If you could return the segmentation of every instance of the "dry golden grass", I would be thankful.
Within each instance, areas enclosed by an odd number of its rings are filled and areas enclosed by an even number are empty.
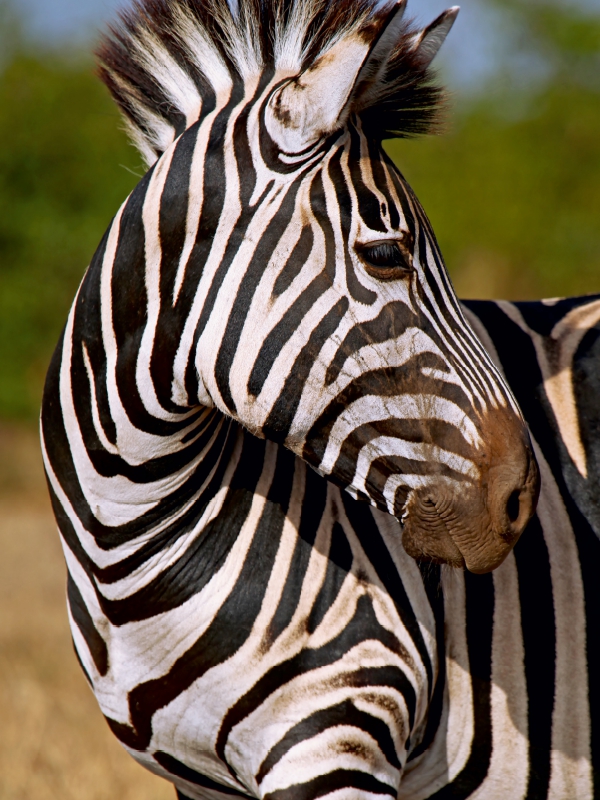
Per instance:
[[[65,608],[65,569],[60,546],[47,498],[35,431],[0,427],[0,800],[174,800],[175,792],[169,784],[145,771],[123,751],[108,729],[73,654]]]

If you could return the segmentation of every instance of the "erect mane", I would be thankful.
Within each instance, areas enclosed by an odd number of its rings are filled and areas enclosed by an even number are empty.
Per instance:
[[[340,38],[379,23],[389,12],[390,6],[373,0],[239,0],[239,4],[230,6],[226,0],[135,0],[132,9],[122,12],[118,21],[104,38],[97,52],[100,63],[100,74],[123,113],[132,139],[150,166],[181,133],[197,121],[202,113],[213,107],[218,94],[269,69],[297,73],[308,67]],[[415,30],[406,22],[381,80],[356,98],[352,111],[359,115],[366,134],[376,139],[413,136],[429,132],[436,122],[443,97],[442,89],[433,83],[431,72],[423,64],[413,46]]]

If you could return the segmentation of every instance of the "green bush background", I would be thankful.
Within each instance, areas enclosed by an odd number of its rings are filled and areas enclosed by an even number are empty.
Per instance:
[[[533,0],[485,0],[510,12],[521,33],[521,47],[543,64],[543,76],[531,81],[516,79],[512,50],[494,77],[476,94],[452,97],[446,133],[425,140],[389,142],[388,150],[412,185],[431,218],[460,297],[533,298],[600,291],[600,13]],[[0,162],[0,419],[36,420],[45,371],[84,269],[110,220],[143,171],[141,160],[122,133],[118,114],[94,73],[90,58],[68,47],[45,51],[22,38],[18,25],[5,15],[0,20]]]

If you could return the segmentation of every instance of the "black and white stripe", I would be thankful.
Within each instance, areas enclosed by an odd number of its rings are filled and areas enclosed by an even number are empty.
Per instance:
[[[600,603],[596,573],[600,558],[600,500],[597,479],[600,453],[598,396],[600,391],[600,296],[528,303],[466,302],[467,318],[505,374],[528,421],[542,478],[538,511],[512,553],[492,575],[442,574],[445,615],[445,676],[441,723],[435,722],[435,739],[429,749],[409,762],[398,797],[423,798],[596,798],[600,792],[600,698],[596,687],[600,652],[595,642]]]
[[[450,284],[430,226],[418,202],[379,144],[384,134],[418,132],[428,125],[438,95],[428,82],[427,68],[456,15],[452,11],[417,33],[400,22],[403,4],[376,9],[356,2],[241,5],[235,14],[220,2],[148,1],[122,25],[102,51],[105,75],[151,168],[112,221],[80,288],[47,378],[42,420],[45,463],[69,572],[69,609],[76,650],[109,725],[134,758],[171,780],[185,797],[354,798],[374,795],[428,797],[440,790],[455,796],[509,797],[517,783],[497,776],[504,745],[516,753],[511,763],[529,775],[528,680],[518,674],[517,615],[503,613],[520,589],[513,555],[489,580],[425,563],[422,572],[401,543],[417,512],[415,500],[431,489],[459,499],[490,484],[495,447],[527,453],[520,411],[509,387],[468,323]],[[419,555],[484,571],[503,560],[518,534],[494,527],[492,555],[461,517],[469,542],[454,561],[423,543]],[[382,280],[363,253],[382,244],[397,248],[406,269]],[[490,689],[491,670],[516,684],[515,702]],[[579,470],[586,445],[561,431],[559,439]],[[563,349],[546,363],[570,364],[577,344],[565,327]],[[299,85],[319,117],[296,124]],[[583,753],[591,735],[582,722],[575,754]],[[565,739],[565,711],[552,730],[561,747]],[[565,385],[549,377],[549,396],[564,397]],[[447,508],[435,508],[435,525],[449,527]],[[578,792],[590,776],[578,756]],[[514,702],[519,740],[507,722]],[[560,576],[551,575],[550,597],[558,596]],[[584,641],[573,623],[574,654]],[[551,783],[548,797],[569,795]],[[581,703],[582,687],[564,702]],[[542,511],[555,526],[558,510]]]
[[[63,510],[69,502],[59,495],[55,501],[70,572],[69,601],[76,647],[111,727],[137,760],[172,780],[186,797],[265,796],[285,789],[297,774],[302,780],[289,796],[325,796],[342,786],[363,792],[410,798],[592,798],[597,796],[599,698],[594,679],[600,654],[593,641],[600,611],[596,572],[599,561],[597,396],[600,331],[600,297],[551,303],[466,303],[469,320],[505,372],[530,422],[543,482],[537,513],[515,550],[491,576],[475,576],[445,567],[417,566],[399,546],[399,526],[393,517],[350,499],[280,446],[262,442],[211,411],[205,423],[207,437],[223,438],[222,490],[212,506],[196,510],[206,519],[201,535],[183,526],[108,549],[75,529]],[[565,418],[563,404],[574,402],[576,417]],[[563,372],[564,389],[557,393],[552,379]]]

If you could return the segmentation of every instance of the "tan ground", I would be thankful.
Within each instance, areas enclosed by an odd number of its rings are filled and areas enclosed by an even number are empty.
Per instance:
[[[174,800],[176,794],[170,785],[145,771],[123,751],[106,726],[73,654],[66,617],[64,593],[65,571],[60,547],[46,495],[35,431],[0,427],[0,800]]]

